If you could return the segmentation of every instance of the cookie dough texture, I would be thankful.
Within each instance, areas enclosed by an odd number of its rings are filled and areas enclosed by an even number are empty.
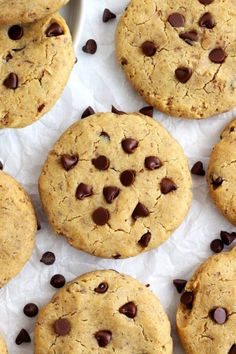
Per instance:
[[[51,302],[41,310],[37,319],[35,334],[35,354],[52,354],[56,353],[67,354],[117,353],[122,354],[139,354],[143,353],[152,354],[172,354],[172,340],[170,334],[170,323],[159,301],[150,290],[136,280],[128,276],[123,275],[111,270],[99,271],[86,274],[76,279],[67,285],[54,296]],[[70,333],[64,336],[56,335],[53,328],[55,321],[61,318],[66,319],[70,322],[71,328]],[[95,333],[101,330],[111,331],[112,338],[106,347],[100,347],[95,337]],[[128,302],[132,302],[136,307],[136,314],[134,318],[130,318],[120,312],[120,308]],[[94,290],[102,283],[107,283],[108,289],[103,293],[99,293]]]
[[[234,119],[224,130],[221,135],[221,139],[215,146],[211,154],[208,170],[207,176],[210,193],[216,205],[223,214],[232,224],[236,225],[236,192],[235,188],[236,182],[236,120]]]
[[[0,267],[1,271],[0,276],[0,288],[4,286],[7,282],[18,274],[31,256],[35,242],[35,236],[37,225],[34,209],[28,196],[22,188],[12,177],[1,171],[0,172],[0,208],[1,212],[0,219]]]
[[[0,21],[0,25],[6,25],[24,23],[32,22],[42,18],[57,11],[61,7],[65,5],[69,1],[67,0],[16,0],[18,1],[12,0],[0,0],[0,10],[1,16]]]
[[[64,235],[72,246],[98,256],[106,258],[124,258],[133,256],[156,247],[165,241],[184,219],[191,203],[191,177],[189,172],[186,158],[181,147],[159,123],[149,117],[140,114],[118,115],[111,113],[100,113],[79,121],[70,127],[55,144],[49,154],[42,171],[39,182],[39,190],[42,202],[50,223],[57,234]],[[102,226],[96,225],[92,217],[93,212],[100,207],[105,208],[110,213],[110,218],[106,224]],[[115,186],[120,190],[119,194],[110,205],[104,198],[103,189],[108,186]],[[82,183],[93,188],[93,195],[80,200],[76,199],[76,189]],[[67,171],[62,167],[61,158],[66,154],[78,157],[78,163],[71,169]],[[147,156],[156,156],[163,163],[159,169],[149,170],[143,165]],[[121,172],[131,169],[135,174],[134,184],[125,187],[120,180]],[[133,153],[129,154],[122,149],[122,141],[127,138],[132,138],[138,142],[138,146]],[[99,156],[106,156],[110,162],[109,168],[105,170],[98,170],[91,162]],[[167,195],[161,192],[161,181],[166,177],[172,180],[176,186],[176,190],[170,191]],[[138,203],[142,203],[150,211],[146,217],[139,216],[136,220],[131,216]],[[139,242],[142,236],[150,232],[150,242],[145,237],[145,242]]]
[[[144,98],[147,102],[163,112],[178,117],[201,119],[232,109],[236,104],[236,77],[234,68],[236,64],[236,34],[236,4],[234,0],[227,1],[227,7],[225,0],[217,0],[206,6],[197,0],[188,3],[182,0],[132,0],[130,4],[122,17],[118,26],[116,38],[116,47],[117,57],[122,66],[127,77],[135,88]],[[224,49],[227,56],[224,63],[217,64],[210,61],[209,56],[210,51],[219,47]],[[191,68],[192,76],[186,83],[179,82],[175,76],[175,70],[179,67]],[[141,51],[142,44],[147,41],[152,41],[157,49],[155,55],[148,57]],[[169,23],[168,16],[174,13],[178,13],[184,17],[184,26],[174,27]],[[199,22],[202,15],[209,12],[215,24],[214,28],[200,27]],[[180,34],[196,30],[197,40],[187,42],[180,38]]]
[[[31,24],[22,25],[21,28],[23,32],[22,36],[18,34],[19,39],[15,40],[11,39],[9,33],[10,26],[0,28],[1,71],[0,76],[0,128],[17,128],[26,126],[33,123],[50,110],[60,96],[66,84],[75,61],[71,37],[69,29],[64,20],[59,14],[54,14]],[[58,32],[63,31],[59,36]],[[52,24],[54,27],[54,32],[52,29]],[[48,32],[51,27],[50,34]]]
[[[5,343],[2,337],[0,335],[0,353],[3,354],[8,354],[7,348]]]
[[[186,353],[191,354],[197,354],[201,353],[208,354],[230,354],[236,352],[230,350],[235,346],[234,350],[236,349],[235,327],[236,327],[236,304],[235,300],[236,290],[236,247],[231,252],[221,253],[210,258],[200,266],[192,278],[187,284],[185,289],[194,293],[193,309],[187,309],[185,305],[180,304],[177,314],[177,328]],[[214,321],[210,315],[211,311],[218,307],[224,308],[227,312],[227,321],[223,324],[219,324]]]

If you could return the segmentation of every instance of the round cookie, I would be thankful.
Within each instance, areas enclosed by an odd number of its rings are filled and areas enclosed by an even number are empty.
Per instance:
[[[221,140],[215,146],[211,154],[208,169],[207,177],[210,193],[216,205],[227,219],[233,224],[236,225],[236,192],[235,188],[236,180],[236,150],[235,146],[236,142],[236,120],[233,120],[224,130],[221,136]]]
[[[70,283],[64,288],[54,295],[52,301],[41,310],[37,319],[35,331],[35,354],[47,354],[52,352],[68,354],[93,353],[107,353],[132,354],[137,353],[172,354],[172,340],[170,334],[170,323],[159,301],[152,292],[136,280],[130,277],[111,270],[92,272],[81,276]]]
[[[39,190],[42,202],[50,223],[57,234],[64,235],[72,246],[98,256],[106,258],[126,258],[154,248],[164,242],[183,220],[189,208],[192,196],[191,189],[191,177],[189,172],[186,158],[181,147],[159,123],[149,117],[139,114],[119,115],[111,113],[101,113],[89,117],[74,124],[66,131],[53,147],[44,165],[39,182]]]
[[[194,0],[186,5],[186,1],[182,0],[132,0],[119,23],[116,38],[116,49],[118,60],[122,66],[126,75],[134,87],[144,98],[147,102],[165,113],[178,117],[201,119],[230,110],[236,105],[236,76],[234,68],[236,64],[236,4],[234,0],[229,0],[225,7],[225,0]]]
[[[37,222],[33,206],[28,196],[21,186],[10,176],[0,170],[0,208],[1,212],[0,219],[0,267],[1,271],[0,276],[0,288],[4,286],[7,282],[18,274],[31,256],[35,242],[35,235],[37,228]]]
[[[5,342],[1,336],[0,337],[0,353],[3,354],[8,354],[7,348]]]
[[[221,253],[210,258],[200,266],[192,278],[187,284],[181,298],[181,303],[177,312],[177,328],[186,353],[191,354],[197,354],[201,353],[208,354],[235,354],[236,350],[236,338],[235,334],[236,320],[236,304],[235,300],[236,292],[236,247],[231,252]]]
[[[17,2],[14,0],[0,0],[0,10],[1,16],[0,21],[0,25],[4,25],[24,23],[32,22],[42,18],[57,11],[61,7],[65,5],[69,0],[17,0]]]
[[[2,57],[0,80],[0,128],[17,128],[26,126],[34,122],[51,109],[61,94],[66,84],[75,61],[70,32],[63,18],[58,14],[54,14],[31,24],[2,27],[0,30],[0,46]]]

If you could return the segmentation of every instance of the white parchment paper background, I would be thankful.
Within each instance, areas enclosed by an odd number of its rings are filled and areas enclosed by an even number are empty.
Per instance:
[[[37,234],[37,245],[30,260],[21,273],[0,291],[0,330],[7,340],[10,354],[33,354],[33,344],[14,345],[15,338],[21,328],[27,328],[33,340],[34,321],[24,316],[22,309],[27,302],[34,302],[41,306],[49,301],[55,291],[49,284],[51,276],[57,273],[63,274],[68,281],[83,273],[97,269],[112,268],[130,275],[145,283],[150,283],[154,293],[158,295],[172,322],[173,334],[175,344],[174,354],[183,354],[175,332],[175,313],[179,298],[171,280],[178,277],[187,279],[201,262],[210,255],[209,244],[212,239],[218,236],[220,229],[233,230],[232,226],[220,215],[213,205],[208,195],[205,179],[201,177],[193,177],[193,186],[194,200],[190,211],[185,221],[167,242],[158,249],[134,258],[123,260],[107,260],[99,259],[76,250],[69,246],[63,238],[54,236],[41,210],[37,189],[37,181],[44,161],[51,146],[64,130],[79,118],[86,107],[90,105],[97,111],[108,111],[113,103],[117,108],[128,112],[136,111],[146,104],[131,88],[115,60],[114,51],[114,34],[117,20],[104,24],[101,19],[104,8],[109,8],[117,14],[121,14],[129,0],[85,0],[84,27],[77,53],[78,60],[63,95],[52,111],[34,125],[21,130],[0,130],[0,159],[4,163],[5,171],[11,174],[21,182],[32,197],[43,228]],[[206,168],[211,149],[218,139],[221,129],[233,116],[232,112],[213,119],[202,121],[187,121],[168,117],[155,111],[155,118],[162,123],[182,145],[189,160],[190,167],[196,160],[202,160]],[[82,52],[81,47],[88,38],[94,38],[98,44],[98,52],[92,56]],[[54,266],[46,266],[39,262],[43,251],[54,251],[57,258]]]

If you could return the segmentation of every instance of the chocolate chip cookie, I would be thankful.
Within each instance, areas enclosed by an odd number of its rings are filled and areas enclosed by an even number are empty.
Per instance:
[[[221,253],[210,258],[200,266],[192,278],[187,284],[184,292],[181,297],[181,303],[178,309],[177,316],[177,328],[186,353],[191,354],[198,354],[202,353],[207,354],[236,354],[236,338],[235,334],[236,322],[236,304],[235,300],[236,290],[236,247],[231,252]]]
[[[211,154],[208,169],[207,177],[210,193],[216,205],[227,219],[233,224],[236,225],[236,192],[235,188],[236,180],[236,151],[235,147],[236,141],[236,119],[234,119],[224,130],[221,135],[221,139],[215,146]]]
[[[0,128],[17,128],[26,126],[34,122],[51,109],[61,94],[66,84],[75,60],[70,32],[63,18],[58,14],[54,14],[31,24],[21,25],[16,24],[12,26],[2,27],[0,31],[1,71],[0,75],[1,79],[0,86]]]
[[[34,209],[30,200],[26,193],[18,183],[11,177],[0,170],[0,208],[1,212],[0,219],[0,267],[1,271],[0,276],[0,288],[4,286],[7,282],[18,274],[30,257],[32,253],[35,241],[35,235],[37,228],[37,224]]]
[[[149,117],[139,114],[120,115],[111,113],[102,113],[91,116],[76,123],[67,130],[53,147],[44,165],[39,182],[39,189],[42,202],[50,223],[57,234],[65,236],[74,247],[104,258],[126,258],[156,247],[165,241],[184,219],[191,203],[191,179],[186,158],[181,147],[160,124]]]
[[[230,110],[236,105],[236,76],[234,68],[236,64],[236,4],[234,0],[229,0],[226,7],[224,0],[195,0],[190,3],[182,0],[171,0],[167,1],[157,0],[132,0],[121,19],[117,29],[116,50],[118,59],[126,75],[136,89],[148,103],[165,113],[178,117],[201,119]]]
[[[111,270],[99,271],[86,274],[74,280],[56,294],[50,303],[41,310],[37,319],[35,331],[35,354],[61,353],[68,354],[94,354],[107,353],[132,354],[137,353],[172,354],[172,340],[170,334],[170,323],[159,301],[150,290],[136,280],[130,277]]]
[[[0,11],[1,15],[0,20],[0,25],[7,25],[25,23],[32,22],[42,18],[57,11],[61,7],[65,5],[69,0],[17,0],[17,2],[14,0],[0,0]]]
[[[7,354],[8,353],[7,348],[5,342],[1,336],[0,337],[0,353],[3,354]]]

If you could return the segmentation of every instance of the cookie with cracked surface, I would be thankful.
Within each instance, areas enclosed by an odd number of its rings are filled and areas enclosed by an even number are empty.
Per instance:
[[[0,25],[5,25],[34,22],[36,20],[38,20],[50,14],[54,13],[67,3],[69,0],[20,0],[14,1],[16,0],[0,0],[0,10],[1,16],[0,21]]]
[[[0,277],[0,288],[4,286],[7,282],[18,274],[31,256],[35,242],[35,235],[37,228],[37,223],[35,213],[30,199],[18,182],[6,173],[0,171],[0,208],[1,212],[0,219],[0,266],[1,270]]]
[[[156,247],[163,243],[180,224],[188,211],[192,196],[191,189],[191,178],[183,151],[179,145],[160,124],[146,116],[139,114],[120,115],[111,113],[101,113],[89,117],[74,124],[67,130],[53,147],[44,165],[39,182],[39,189],[42,202],[50,223],[57,234],[64,235],[72,246],[98,256],[106,258],[126,258]]]
[[[177,328],[186,353],[191,354],[197,354],[201,353],[208,354],[234,354],[236,349],[236,339],[235,335],[236,319],[236,304],[235,300],[236,290],[236,247],[233,250],[213,256],[203,263],[187,284],[181,298],[181,302],[177,312]]]
[[[112,270],[103,270],[85,274],[67,284],[65,288],[56,293],[50,303],[41,310],[37,319],[35,331],[35,354],[49,354],[53,353],[76,354],[84,353],[88,354],[105,352],[111,354],[115,353],[124,354],[149,353],[156,354],[172,354],[172,340],[170,334],[170,323],[157,297],[144,285],[129,276],[124,275]]]
[[[166,1],[158,0],[132,0],[119,23],[116,38],[116,49],[117,57],[127,77],[135,88],[149,104],[166,113],[178,117],[201,119],[230,110],[236,105],[236,76],[234,70],[236,63],[235,25],[236,13],[236,3],[232,0],[228,1],[226,8],[224,0],[201,1],[195,0],[188,5],[182,0],[170,0]]]
[[[211,197],[216,205],[223,214],[232,224],[236,225],[236,193],[235,189],[236,177],[236,151],[235,147],[236,141],[236,119],[234,119],[224,130],[221,135],[221,139],[215,146],[212,151],[209,163],[207,175],[208,185]]]
[[[0,353],[3,354],[8,354],[7,348],[4,340],[1,335],[0,337]]]
[[[0,128],[20,128],[31,124],[51,109],[61,94],[66,84],[75,61],[70,32],[63,18],[58,14],[54,14],[31,24],[7,26],[0,29],[0,47],[2,55],[0,91]]]

